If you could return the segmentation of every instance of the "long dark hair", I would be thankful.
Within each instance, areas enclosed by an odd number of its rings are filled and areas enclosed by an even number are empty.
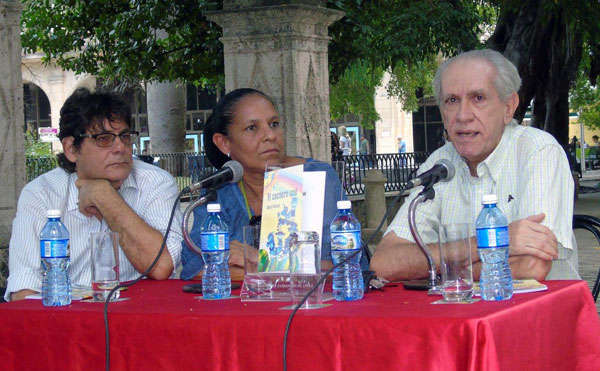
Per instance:
[[[241,99],[249,95],[257,94],[265,98],[275,107],[276,106],[271,98],[260,91],[249,88],[242,88],[231,91],[222,97],[208,119],[205,127],[203,140],[205,152],[211,164],[217,168],[222,167],[229,159],[227,155],[220,151],[218,147],[214,144],[213,139],[214,134],[219,133],[226,136],[228,135],[228,128],[231,124],[235,113],[235,106]]]

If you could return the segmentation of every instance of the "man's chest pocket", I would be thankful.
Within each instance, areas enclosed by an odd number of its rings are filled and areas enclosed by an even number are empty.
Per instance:
[[[518,220],[518,207],[517,202],[512,195],[503,195],[501,200],[500,198],[497,203],[498,208],[502,211],[507,218],[509,223],[514,220]]]

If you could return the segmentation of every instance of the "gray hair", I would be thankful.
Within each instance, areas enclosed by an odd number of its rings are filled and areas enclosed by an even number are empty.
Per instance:
[[[436,101],[439,107],[441,103],[442,89],[441,79],[446,70],[452,63],[463,60],[481,60],[489,63],[495,68],[496,72],[494,83],[497,92],[500,99],[504,102],[514,92],[518,92],[521,85],[521,80],[516,66],[500,53],[490,49],[470,51],[460,54],[443,62],[439,67],[436,73],[434,81],[434,91],[436,95]]]

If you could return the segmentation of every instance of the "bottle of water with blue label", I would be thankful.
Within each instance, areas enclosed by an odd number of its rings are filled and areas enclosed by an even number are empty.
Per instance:
[[[42,288],[42,301],[44,306],[64,306],[70,304],[72,298],[71,285],[68,270],[70,259],[69,234],[68,230],[60,220],[61,214],[61,210],[47,210],[47,221],[40,234],[40,243],[41,261],[43,269]]]
[[[482,298],[487,301],[506,300],[511,298],[513,294],[513,286],[510,268],[508,263],[509,253],[509,244],[508,221],[506,217],[501,210],[497,208],[497,195],[484,195],[482,199],[483,208],[476,220],[478,250],[482,265],[480,277],[480,285]]]
[[[331,243],[331,252],[334,265],[347,258],[358,250],[359,252],[348,261],[334,270],[333,281],[333,295],[336,300],[341,301],[349,301],[362,299],[364,294],[364,289],[362,273],[360,268],[361,248],[361,228],[360,224],[352,212],[350,201],[345,200],[337,202],[338,212],[330,227]]]
[[[207,299],[221,299],[228,298],[231,293],[231,283],[228,265],[229,253],[229,236],[228,227],[222,220],[220,216],[220,204],[207,204],[208,215],[201,227],[201,244],[202,256],[205,264],[204,273],[202,280],[202,289],[203,297]]]

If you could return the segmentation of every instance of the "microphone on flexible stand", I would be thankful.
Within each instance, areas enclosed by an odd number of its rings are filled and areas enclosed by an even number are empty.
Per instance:
[[[435,192],[432,186],[440,181],[445,182],[451,180],[455,173],[454,165],[449,161],[445,159],[441,159],[429,170],[408,182],[406,189],[408,189],[423,185],[424,189],[413,200],[409,206],[408,214],[410,231],[416,243],[421,249],[426,256],[429,266],[429,277],[427,282],[421,283],[404,284],[405,289],[421,290],[425,290],[429,289],[429,293],[439,293],[441,289],[438,283],[436,272],[435,262],[429,249],[420,236],[416,228],[415,216],[416,206],[420,203],[431,200],[435,197]]]
[[[450,161],[445,159],[442,159],[437,161],[431,169],[410,180],[407,184],[405,190],[411,189],[421,185],[425,186],[426,188],[432,186],[440,181],[445,182],[450,180],[453,178],[455,171],[455,167]]]
[[[203,178],[197,182],[183,189],[183,193],[190,193],[203,188],[215,188],[225,183],[229,182],[233,183],[237,182],[242,178],[243,172],[243,168],[241,164],[234,160],[230,160],[223,165],[218,171]]]
[[[191,238],[188,231],[189,219],[192,212],[195,208],[217,200],[217,195],[216,188],[224,183],[231,182],[233,183],[239,181],[243,175],[243,167],[238,161],[230,160],[223,165],[223,167],[216,172],[185,188],[181,193],[190,193],[199,189],[205,188],[209,188],[205,194],[187,207],[183,214],[182,223],[182,236],[185,243],[192,251],[201,256],[201,250]]]

